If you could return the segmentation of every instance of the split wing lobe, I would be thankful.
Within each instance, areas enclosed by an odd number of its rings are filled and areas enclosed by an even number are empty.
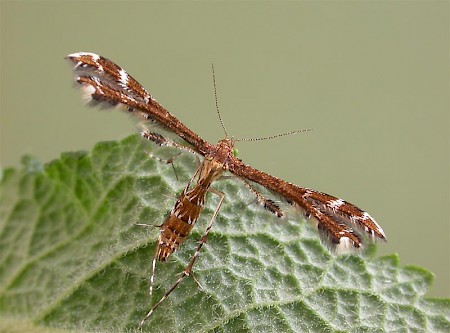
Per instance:
[[[106,108],[121,106],[127,111],[140,118],[154,122],[165,129],[175,134],[193,146],[195,151],[203,155],[208,150],[209,144],[199,136],[193,132],[163,107],[131,76],[128,73],[113,62],[96,54],[87,52],[78,52],[65,57],[74,64],[75,80],[80,84],[83,91],[85,100],[90,104],[97,105]]]
[[[364,236],[369,238],[372,241],[378,238],[385,241],[386,237],[383,230],[371,216],[354,205],[336,197],[310,189],[300,187],[282,180],[253,168],[239,161],[229,165],[229,171],[242,178],[245,178],[257,183],[282,196],[289,202],[295,205],[307,217],[316,222],[320,234],[325,243],[338,250],[344,250],[350,248],[359,248],[363,246],[364,240]]]

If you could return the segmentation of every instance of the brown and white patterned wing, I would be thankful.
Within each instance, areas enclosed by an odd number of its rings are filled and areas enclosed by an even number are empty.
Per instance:
[[[354,205],[336,197],[310,189],[300,187],[260,171],[242,163],[237,162],[230,165],[229,171],[240,177],[262,185],[282,197],[288,203],[293,205],[301,211],[307,218],[316,223],[322,240],[332,248],[338,251],[363,247],[366,240],[373,241],[377,239],[385,240],[386,238],[383,230],[373,218],[368,214]],[[276,215],[280,216],[278,210]]]
[[[208,150],[209,144],[188,128],[162,106],[131,76],[123,69],[111,61],[94,53],[86,52],[77,52],[69,55],[65,58],[74,64],[75,81],[79,83],[84,94],[84,98],[90,105],[108,108],[119,106],[141,119],[154,122],[165,130],[175,134],[193,146],[195,151],[201,154]]]

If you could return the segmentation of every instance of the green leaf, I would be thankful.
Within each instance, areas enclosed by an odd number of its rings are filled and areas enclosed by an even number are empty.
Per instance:
[[[158,234],[158,228],[137,226],[137,222],[159,226],[173,205],[179,193],[193,173],[198,162],[192,157],[185,154],[175,160],[177,180],[172,167],[148,156],[152,146],[144,146],[138,136],[132,136],[120,142],[99,143],[91,153],[64,153],[59,160],[43,165],[30,158],[25,158],[23,169],[4,169],[1,184],[0,221],[0,332],[132,332],[151,306],[147,293],[151,262]],[[252,197],[238,181],[224,180],[215,183],[215,187],[224,192],[226,197],[205,247],[194,267],[194,273],[204,290],[200,290],[192,278],[186,278],[146,323],[142,330],[151,332],[450,332],[450,299],[428,299],[424,297],[433,279],[432,273],[417,267],[400,267],[397,255],[376,258],[374,245],[360,255],[333,256],[322,246],[314,230],[302,220],[278,220],[252,203]],[[153,303],[172,285],[189,260],[218,202],[217,196],[209,195],[205,211],[188,240],[168,263],[157,263],[156,282]],[[170,156],[167,149],[158,149],[155,153]]]

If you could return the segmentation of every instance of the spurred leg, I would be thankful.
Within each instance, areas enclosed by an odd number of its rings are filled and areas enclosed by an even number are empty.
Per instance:
[[[144,323],[153,313],[158,306],[169,296],[172,291],[176,289],[179,284],[183,281],[185,277],[191,275],[193,266],[204,244],[206,243],[208,235],[210,231],[218,213],[225,197],[224,193],[211,188],[207,190],[220,196],[220,200],[206,229],[205,232],[201,238],[198,246],[194,254],[176,282],[172,286],[163,296],[150,310],[147,314],[142,320],[139,325],[140,328]],[[156,253],[152,261],[152,271],[150,281],[150,295],[152,294],[154,277],[155,268],[156,262]]]

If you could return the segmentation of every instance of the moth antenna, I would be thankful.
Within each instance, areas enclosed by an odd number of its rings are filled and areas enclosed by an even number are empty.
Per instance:
[[[253,138],[241,138],[233,140],[236,142],[243,141],[260,141],[278,138],[281,137],[291,135],[293,135],[304,132],[312,131],[312,129],[301,129],[303,130],[299,130],[283,133],[265,137]]]
[[[215,103],[216,109],[220,123],[224,131],[226,137],[228,138],[229,136],[221,116],[218,104],[217,90],[216,83],[215,72],[214,68],[214,64],[211,64],[212,72],[213,83],[214,93]]]

